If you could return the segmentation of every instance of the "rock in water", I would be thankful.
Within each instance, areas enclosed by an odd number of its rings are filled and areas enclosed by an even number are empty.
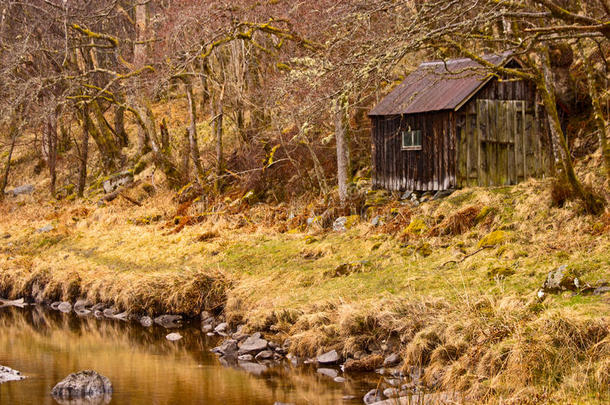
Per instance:
[[[211,351],[218,354],[223,355],[227,357],[234,357],[238,350],[237,341],[232,339],[231,339],[224,341],[221,345],[212,349]]]
[[[383,400],[383,394],[380,390],[376,389],[372,389],[364,396],[363,400],[365,404],[372,404]]]
[[[176,341],[182,339],[182,335],[181,335],[178,333],[171,333],[167,335],[166,334],[166,339],[170,341]]]
[[[62,399],[85,399],[112,395],[112,385],[109,379],[92,370],[84,370],[76,373],[72,373],[63,380],[54,386],[51,393],[54,397]]]
[[[16,381],[23,380],[25,377],[21,375],[19,371],[3,366],[0,365],[0,384],[3,383],[10,381]]]
[[[162,315],[155,318],[154,322],[159,325],[166,328],[175,328],[183,326],[179,323],[182,321],[182,316],[178,315],[169,315],[165,314],[167,315]]]
[[[336,351],[337,350],[333,350],[331,351],[323,354],[317,357],[317,362],[321,364],[333,364],[337,363],[340,359],[340,357]]]
[[[228,324],[225,322],[223,322],[216,326],[217,327],[213,330],[217,333],[220,334],[225,334],[226,336],[226,333],[225,333],[228,327]]]
[[[142,326],[144,327],[148,327],[152,326],[153,322],[152,318],[151,318],[148,316],[143,316],[139,321]]]
[[[383,366],[386,367],[392,367],[397,365],[400,363],[401,359],[399,355],[395,353],[393,353],[384,359]]]
[[[239,347],[238,355],[248,354],[261,351],[266,349],[269,343],[264,339],[260,338],[260,334],[254,334],[245,340]]]
[[[58,310],[62,312],[67,313],[71,312],[72,308],[72,305],[68,302],[61,302],[58,306]]]

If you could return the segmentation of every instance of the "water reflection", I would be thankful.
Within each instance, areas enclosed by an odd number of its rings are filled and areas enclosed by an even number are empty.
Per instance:
[[[359,404],[363,394],[371,384],[376,385],[375,377],[371,380],[348,378],[345,383],[336,383],[328,375],[318,374],[312,369],[293,368],[287,363],[261,370],[258,377],[239,368],[223,367],[209,350],[218,340],[206,336],[195,324],[185,326],[180,332],[184,338],[176,342],[170,342],[165,339],[166,329],[156,326],[147,329],[121,321],[99,320],[92,317],[82,318],[32,307],[27,309],[7,308],[0,309],[0,364],[19,370],[29,378],[23,381],[0,385],[0,404],[57,404],[50,394],[51,388],[70,373],[85,369],[92,369],[109,378],[113,382],[114,393],[109,403],[116,404],[272,404],[276,401],[300,404],[324,404],[349,403],[341,399],[347,395],[355,395]]]

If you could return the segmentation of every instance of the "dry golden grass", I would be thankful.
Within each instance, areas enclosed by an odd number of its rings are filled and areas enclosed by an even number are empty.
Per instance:
[[[231,324],[246,323],[248,329],[275,333],[278,341],[290,336],[292,352],[307,357],[335,348],[345,356],[379,351],[379,341],[386,340],[403,355],[405,366],[424,366],[424,382],[436,389],[459,390],[481,400],[517,400],[583,398],[593,401],[608,396],[608,297],[556,295],[539,304],[534,296],[549,270],[566,263],[590,283],[610,276],[610,235],[606,232],[607,218],[577,215],[568,203],[562,208],[552,207],[549,182],[532,180],[514,187],[462,189],[445,200],[430,202],[416,208],[393,204],[376,210],[387,219],[381,230],[361,221],[343,235],[303,226],[312,206],[248,206],[235,198],[218,208],[219,213],[175,229],[177,207],[172,194],[159,190],[139,208],[120,198],[102,208],[91,204],[50,203],[37,195],[8,200],[0,208],[0,237],[7,232],[11,237],[0,240],[0,295],[14,298],[40,291],[49,300],[85,297],[125,310],[150,313],[173,312],[195,315],[203,309],[222,310]],[[410,237],[404,245],[397,237],[417,217],[438,231]],[[506,233],[506,242],[472,255],[482,237],[498,229]],[[205,209],[193,203],[180,214],[196,217]],[[56,228],[49,233],[37,233],[37,229],[50,223]],[[423,256],[417,246],[428,245],[431,254]],[[344,265],[357,270],[345,272],[336,270]],[[492,271],[508,267],[510,272]]]

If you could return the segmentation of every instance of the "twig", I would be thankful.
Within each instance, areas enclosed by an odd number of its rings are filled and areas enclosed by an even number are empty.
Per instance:
[[[460,263],[464,261],[468,258],[486,249],[488,249],[492,247],[493,246],[484,246],[469,254],[464,256],[462,259],[458,260],[451,260],[444,263],[439,267],[443,267],[448,264],[453,263]]]

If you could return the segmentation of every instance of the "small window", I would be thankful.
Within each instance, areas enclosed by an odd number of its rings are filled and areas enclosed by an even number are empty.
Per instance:
[[[422,130],[409,130],[407,131],[402,131],[402,150],[422,150]]]

